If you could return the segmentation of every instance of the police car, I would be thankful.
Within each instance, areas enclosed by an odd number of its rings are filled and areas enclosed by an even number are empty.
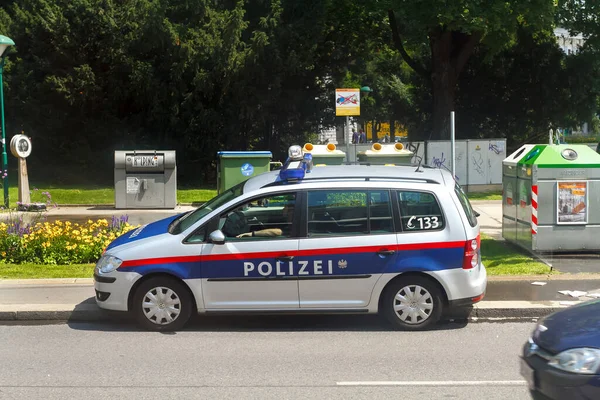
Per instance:
[[[105,309],[131,312],[143,327],[157,331],[182,329],[194,313],[382,313],[397,329],[416,330],[432,327],[447,308],[471,305],[483,299],[487,282],[486,271],[480,260],[480,234],[476,215],[462,189],[447,171],[420,166],[370,166],[364,165],[312,166],[311,154],[303,154],[300,146],[291,146],[290,156],[281,169],[256,176],[225,191],[195,210],[145,225],[123,235],[112,242],[97,263],[94,274],[97,305]]]

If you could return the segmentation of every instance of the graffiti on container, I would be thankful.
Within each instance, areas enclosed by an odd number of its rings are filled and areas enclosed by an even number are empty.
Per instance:
[[[411,162],[414,163],[418,163],[418,160],[423,158],[418,155],[421,143],[417,143],[415,144],[411,142],[409,142],[406,147],[409,151],[413,152],[413,154]]]
[[[473,165],[475,170],[479,175],[484,176],[484,161],[482,155],[478,152],[474,152],[472,156],[472,163]]]
[[[434,156],[432,159],[432,163],[434,167],[439,168],[447,168],[445,164],[446,160],[445,156],[444,158],[444,154],[443,151],[440,158]]]
[[[498,145],[490,142],[489,145],[489,151],[493,151],[497,155],[501,153],[501,151]]]

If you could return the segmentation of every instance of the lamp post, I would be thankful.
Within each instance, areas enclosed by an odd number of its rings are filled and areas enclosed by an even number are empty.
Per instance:
[[[363,86],[360,88],[361,94],[364,93],[365,97],[368,97],[369,93],[373,92],[373,90],[368,86]],[[372,137],[374,137],[373,134],[375,128],[373,125],[372,130]],[[361,117],[364,123],[365,119],[364,117],[363,117]],[[365,140],[367,139],[366,136],[366,132],[365,135]],[[366,126],[364,128],[366,131]]]
[[[2,140],[2,169],[1,173],[4,192],[4,206],[9,208],[8,179],[6,173],[8,167],[7,148],[5,129],[4,112],[3,82],[3,69],[5,61],[5,57],[3,55],[8,47],[15,45],[14,41],[6,36],[0,35],[0,109]]]

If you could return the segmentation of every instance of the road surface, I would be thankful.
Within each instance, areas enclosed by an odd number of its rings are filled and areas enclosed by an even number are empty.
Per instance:
[[[326,316],[236,317],[199,317],[185,331],[169,334],[146,332],[127,322],[108,324],[0,325],[0,399],[76,399],[83,398],[106,399],[204,398],[227,399],[379,399],[401,398],[422,399],[529,399],[525,384],[519,374],[518,354],[535,323],[500,323],[442,324],[435,330],[427,332],[392,332],[375,316]]]

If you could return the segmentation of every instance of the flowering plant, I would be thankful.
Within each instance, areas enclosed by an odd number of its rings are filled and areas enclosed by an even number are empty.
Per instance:
[[[117,237],[137,227],[129,224],[127,220],[127,216],[113,217],[111,223],[105,219],[100,219],[96,221],[89,220],[81,224],[58,220],[52,223],[35,220],[29,223],[24,222],[22,216],[15,218],[11,218],[6,222],[0,222],[0,261],[10,263],[31,263],[63,265],[96,262],[108,244]]]

